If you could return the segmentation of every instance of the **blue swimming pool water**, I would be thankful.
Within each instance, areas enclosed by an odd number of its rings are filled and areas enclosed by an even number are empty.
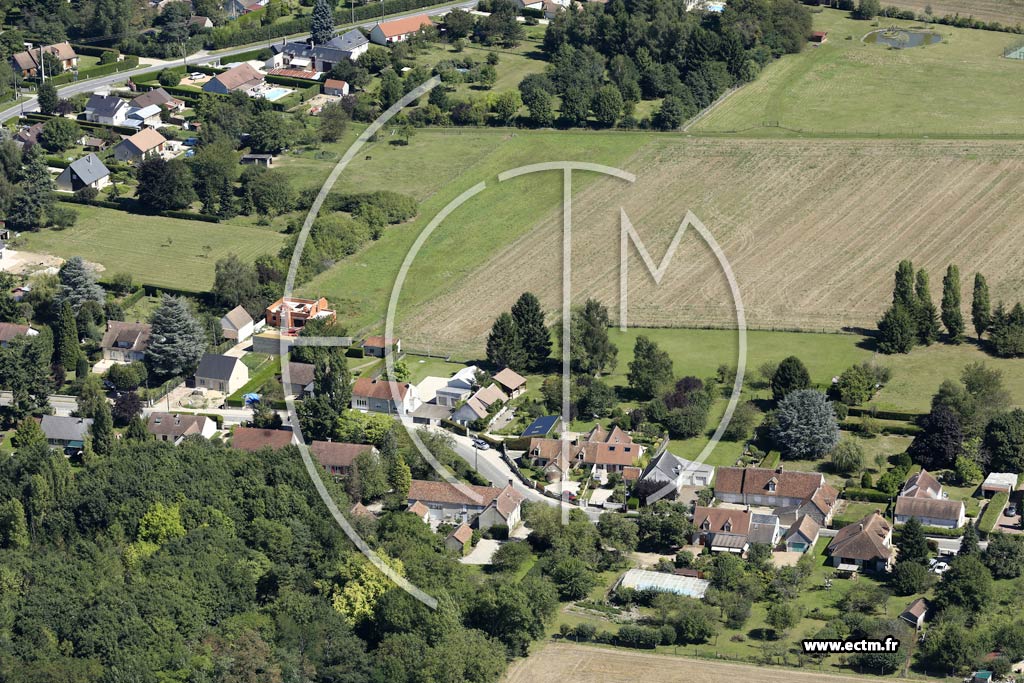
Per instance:
[[[281,87],[274,87],[264,93],[263,97],[270,101],[275,101],[284,97],[292,92],[292,89]]]

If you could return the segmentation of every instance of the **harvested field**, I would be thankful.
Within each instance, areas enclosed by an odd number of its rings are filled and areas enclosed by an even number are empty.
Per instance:
[[[984,21],[997,21],[1008,26],[1015,26],[1024,23],[1024,2],[1016,0],[895,0],[884,4],[923,13],[927,7],[931,7],[932,16],[939,17],[949,15],[973,18]]]
[[[946,265],[957,262],[963,275],[964,307],[969,310],[972,273],[982,269],[993,288],[993,300],[1016,301],[1024,296],[1024,276],[1017,262],[1020,216],[1024,214],[1024,144],[1004,142],[700,139],[658,136],[621,166],[638,174],[634,186],[608,177],[587,183],[574,194],[572,276],[575,301],[597,296],[617,316],[619,292],[619,210],[622,206],[658,264],[687,211],[691,209],[715,236],[735,271],[751,327],[817,330],[873,325],[889,301],[895,265],[904,257],[929,270],[936,300]],[[477,255],[475,271],[450,281],[439,295],[417,301],[416,285],[438,262],[416,262],[409,274],[398,327],[410,348],[426,345],[478,353],[493,319],[529,288],[553,314],[561,305],[561,206],[550,198],[524,206],[519,196],[498,196],[488,209],[500,218],[486,228],[501,232],[504,220],[521,236]],[[629,324],[643,327],[731,326],[736,317],[726,283],[712,254],[692,229],[684,238],[660,285],[655,285],[632,247],[629,259]],[[457,211],[434,235],[462,229]],[[514,221],[533,222],[528,231]]]
[[[642,652],[568,644],[552,643],[526,659],[517,661],[511,665],[505,678],[505,683],[591,683],[596,680],[605,683],[632,683],[639,681],[654,683],[689,683],[696,680],[705,683],[733,683],[737,681],[750,681],[754,683],[864,683],[862,677],[825,674],[820,672],[754,666],[688,658]],[[895,681],[907,679],[886,678]]]

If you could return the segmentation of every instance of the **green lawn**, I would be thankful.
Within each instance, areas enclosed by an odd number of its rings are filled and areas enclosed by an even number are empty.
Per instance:
[[[585,159],[590,162],[619,165],[652,136],[643,133],[571,131],[519,133],[501,129],[457,130],[430,129],[417,131],[408,146],[393,146],[381,141],[367,145],[338,180],[337,191],[365,191],[386,188],[412,195],[422,202],[417,220],[387,229],[381,239],[301,287],[299,293],[326,296],[348,322],[353,333],[378,325],[384,317],[391,289],[403,259],[425,225],[450,201],[479,182],[487,181],[488,189],[459,208],[459,220],[442,224],[422,248],[410,270],[399,306],[406,311],[439,295],[474,270],[488,255],[529,232],[539,211],[560,206],[561,181],[554,173],[532,174],[507,183],[496,183],[497,173],[526,164],[563,159]],[[283,161],[281,168],[304,166],[303,177],[296,179],[296,186],[317,184],[326,176],[334,162],[333,157],[319,161],[305,157]],[[573,189],[577,191],[597,176],[580,173]],[[324,147],[319,156],[344,150],[344,143]]]
[[[137,283],[197,292],[209,290],[213,283],[215,262],[233,252],[248,262],[265,253],[276,253],[283,241],[283,236],[268,230],[152,216],[142,216],[100,207],[73,205],[78,218],[74,227],[62,231],[46,230],[22,235],[23,243],[17,248],[31,252],[42,252],[68,258],[76,255],[103,266],[107,274],[129,272]]]
[[[860,42],[863,36],[878,27],[922,25],[918,22],[882,19],[876,22],[852,20],[845,11],[825,9],[814,15],[814,29],[829,31],[827,44],[785,57],[768,66],[756,81],[744,87],[691,129],[691,133],[747,131],[769,124],[815,133],[852,133],[873,135],[998,134],[1021,135],[1019,122],[1024,114],[1024,99],[1007,96],[1024,75],[1024,61],[1003,59],[1002,49],[1020,40],[1015,34],[933,25],[942,38],[942,43],[900,50]]]

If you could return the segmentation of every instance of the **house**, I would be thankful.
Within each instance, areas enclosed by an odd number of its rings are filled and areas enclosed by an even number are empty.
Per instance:
[[[265,68],[270,69],[286,68],[312,72],[314,75],[330,71],[338,64],[348,61],[353,61],[366,52],[369,46],[369,40],[358,29],[352,29],[341,35],[333,37],[330,41],[317,46],[310,41],[284,41],[280,44],[271,46],[272,56],[265,61]]]
[[[357,410],[402,415],[409,415],[419,407],[420,402],[416,394],[415,386],[408,383],[402,383],[365,377],[361,377],[353,384],[351,407]]]
[[[540,9],[543,13],[545,19],[551,20],[555,18],[558,14],[566,9],[565,5],[559,3],[552,0],[542,0]]]
[[[451,408],[455,408],[463,401],[469,398],[476,384],[477,366],[473,365],[461,368],[448,380],[446,385],[436,390],[434,400],[437,405]]]
[[[158,87],[149,90],[137,96],[129,102],[130,106],[139,109],[143,109],[147,107],[155,105],[160,107],[169,111],[182,111],[185,107],[185,102],[172,96],[162,87]]]
[[[401,355],[401,339],[392,339],[381,336],[372,336],[363,341],[362,347],[365,355],[379,358],[383,358],[393,352],[397,355]]]
[[[77,417],[66,417],[51,415],[45,415],[41,417],[40,426],[47,440],[48,445],[52,448],[62,450],[65,455],[73,456],[81,454],[90,429],[94,420]]]
[[[35,48],[12,55],[11,64],[17,74],[23,77],[37,77],[42,58],[41,53],[47,53],[53,55],[60,63],[62,70],[76,69],[78,65],[78,57],[68,41]]]
[[[177,445],[187,436],[198,436],[208,439],[212,438],[217,430],[216,423],[209,418],[201,415],[181,414],[174,414],[166,412],[155,412],[150,414],[147,424],[147,431],[159,441],[170,442]]]
[[[243,92],[251,97],[257,95],[265,85],[264,76],[248,63],[241,63],[212,78],[202,86],[204,92],[226,95],[235,92]]]
[[[821,526],[810,516],[805,514],[800,516],[786,532],[784,538],[787,551],[803,553],[813,549],[819,538]]]
[[[152,104],[142,108],[131,107],[123,125],[135,128],[151,127],[157,127],[161,125],[161,116],[162,108],[158,105]]]
[[[287,297],[282,297],[266,308],[265,319],[268,326],[289,330],[293,334],[310,319],[328,319],[332,321],[336,319],[335,311],[329,309],[328,301],[322,297],[318,299],[307,299]]]
[[[91,153],[74,161],[61,172],[56,181],[57,188],[62,191],[73,192],[89,187],[100,190],[110,184],[110,172],[96,154]]]
[[[826,482],[823,474],[787,471],[781,466],[775,469],[752,467],[717,467],[715,478],[715,497],[724,502],[780,508],[777,514],[784,516],[784,509],[790,509],[794,519],[801,514],[810,514],[819,525],[826,526],[830,523],[838,492]]]
[[[1010,494],[1016,489],[1018,475],[1014,473],[1002,473],[992,472],[986,478],[982,484],[981,490],[985,497],[990,498],[996,493],[1003,492]]]
[[[221,318],[220,322],[223,339],[230,339],[242,342],[249,338],[253,334],[254,322],[252,317],[240,304],[230,311]]]
[[[42,130],[44,125],[42,121],[23,128],[13,135],[13,139],[16,144],[24,150],[38,143],[38,137]]]
[[[214,390],[227,394],[233,394],[249,381],[249,371],[247,366],[237,357],[215,354],[204,354],[195,373],[195,386]]]
[[[945,497],[943,494],[943,487],[933,475],[923,469],[918,472],[910,476],[899,493],[899,497],[939,499]]]
[[[288,383],[283,386],[285,395],[300,398],[313,395],[314,389],[314,383],[315,367],[313,364],[294,362],[288,362],[287,366],[289,378]],[[282,372],[282,381],[284,380],[284,376]]]
[[[514,371],[509,368],[504,368],[493,376],[493,379],[510,399],[515,398],[525,391],[526,379]]]
[[[12,340],[21,336],[37,336],[39,332],[27,325],[23,325],[4,322],[0,324],[0,347],[7,348]]]
[[[749,548],[748,536],[753,514],[748,510],[740,510],[729,508],[715,508],[696,506],[694,512],[693,521],[695,528],[692,539],[693,544],[707,546],[713,552],[726,552],[742,554]]]
[[[104,360],[120,363],[129,363],[143,360],[151,338],[151,325],[143,323],[133,323],[111,320],[107,324],[107,329],[100,344]]]
[[[589,466],[593,474],[616,472],[624,472],[627,467],[633,467],[642,455],[644,449],[639,444],[635,444],[628,434],[616,426],[610,432],[597,425],[587,434],[563,447],[563,440],[536,437],[531,439],[527,456],[535,466],[544,468],[545,476],[550,480],[557,480],[566,475],[569,469],[581,466]]]
[[[819,45],[823,44],[827,41],[828,31],[815,31],[811,34],[810,41],[812,44]]]
[[[710,485],[714,474],[714,467],[689,461],[674,455],[667,450],[669,442],[666,438],[638,478],[635,490],[638,496],[645,499],[645,504],[650,505],[663,498],[674,498],[683,487],[706,487]]]
[[[411,36],[416,34],[426,28],[433,26],[433,22],[428,15],[424,14],[414,15],[384,22],[378,22],[370,31],[370,41],[380,45],[389,45],[407,40]]]
[[[119,126],[124,124],[131,106],[126,101],[113,95],[92,94],[87,101],[84,111],[86,121],[106,125]]]
[[[261,166],[265,168],[269,168],[273,166],[274,156],[273,154],[265,153],[249,153],[242,156],[238,162],[242,165],[254,165]]]
[[[424,524],[430,524],[431,515],[430,513],[430,509],[420,501],[417,501],[408,506],[406,511],[416,515]]]
[[[452,413],[452,421],[462,425],[467,425],[479,421],[490,421],[508,398],[494,383],[479,389]]]
[[[349,95],[350,89],[349,85],[346,81],[337,79],[326,79],[324,86],[324,94],[338,97]]]
[[[214,25],[210,18],[203,16],[196,15],[189,18],[188,24],[189,28],[196,27],[197,30],[201,30],[213,28]]]
[[[372,445],[322,441],[313,441],[310,448],[312,455],[325,471],[335,477],[347,476],[351,471],[356,459],[360,454],[367,453],[377,456],[379,451]]]
[[[506,525],[510,530],[519,524],[523,496],[513,488],[511,481],[505,488],[464,484],[455,485],[445,482],[412,480],[407,500],[411,506],[418,501],[428,508],[431,519],[440,522],[462,521],[484,530],[496,525]]]
[[[541,10],[543,5],[542,0],[514,0],[515,8],[520,11],[525,10]]]
[[[831,560],[832,565],[840,570],[856,572],[862,570],[882,572],[890,570],[895,555],[892,543],[892,525],[878,512],[873,512],[858,522],[841,528],[826,548]]]
[[[145,128],[122,140],[115,148],[115,157],[118,161],[127,162],[137,162],[162,152],[167,142],[166,138],[158,131],[152,128]]]
[[[904,524],[912,518],[916,518],[922,525],[954,529],[962,527],[966,523],[965,504],[961,501],[946,499],[920,498],[904,496],[899,496],[896,502],[894,516],[894,524]]]
[[[250,452],[256,452],[264,448],[276,450],[289,446],[293,441],[293,432],[289,430],[264,429],[249,427],[237,427],[232,434],[231,447],[235,449]]]
[[[371,518],[375,517],[374,513],[368,508],[360,502],[356,502],[350,509],[350,515],[357,517]]]
[[[747,538],[750,545],[757,544],[766,545],[774,549],[781,539],[783,532],[779,518],[773,514],[752,513],[751,518],[750,527]]]
[[[928,614],[927,603],[924,598],[918,598],[912,602],[900,613],[899,618],[912,626],[917,630],[921,629]]]
[[[472,547],[472,541],[473,531],[469,525],[464,522],[461,523],[449,533],[445,540],[445,547],[455,553],[461,556],[468,554]]]

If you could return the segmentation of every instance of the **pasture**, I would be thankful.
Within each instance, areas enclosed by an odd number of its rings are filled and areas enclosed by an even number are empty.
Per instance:
[[[146,284],[192,292],[208,291],[213,285],[215,261],[233,253],[250,262],[262,254],[278,252],[284,236],[269,230],[225,224],[217,224],[155,216],[145,216],[94,206],[72,205],[79,218],[73,227],[61,231],[49,230],[22,234],[23,248],[29,251],[43,252],[67,258],[78,256],[103,266],[106,276],[121,272],[130,273],[137,284]]]
[[[923,14],[926,8],[930,7],[933,16],[940,17],[947,15],[969,17],[988,22],[996,21],[1008,26],[1016,26],[1024,23],[1024,2],[1017,0],[895,0],[882,4],[886,6],[890,5],[903,9],[913,10],[919,14]]]
[[[939,44],[899,50],[860,42],[870,30],[892,26],[923,26],[920,22],[879,18],[875,21],[855,21],[844,11],[825,9],[814,15],[814,29],[828,31],[828,41],[820,47],[809,47],[799,54],[787,55],[768,66],[755,81],[745,86],[690,129],[697,133],[744,132],[748,134],[787,135],[789,130],[817,134],[923,137],[930,135],[1020,135],[1019,121],[1024,114],[1024,100],[1007,96],[1024,75],[1024,61],[1003,59],[1003,48],[1020,42],[1020,35],[936,25],[931,28],[943,37]]]

